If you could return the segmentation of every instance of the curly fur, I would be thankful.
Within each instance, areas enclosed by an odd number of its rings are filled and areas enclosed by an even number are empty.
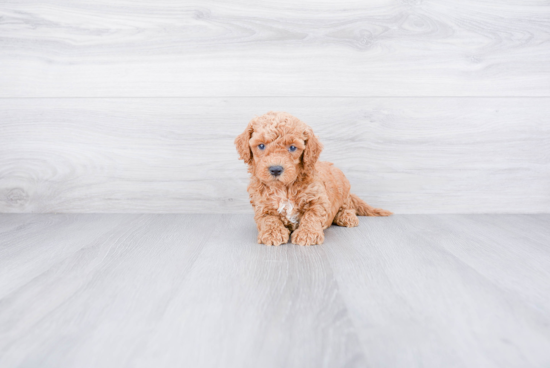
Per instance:
[[[292,115],[282,112],[268,112],[267,114],[254,118],[248,125],[244,132],[234,140],[240,157],[248,166],[248,171],[252,174],[248,190],[258,230],[258,243],[269,245],[279,245],[288,242],[289,236],[293,244],[306,245],[322,244],[324,240],[323,230],[334,224],[341,226],[352,227],[358,226],[359,222],[357,216],[388,216],[393,214],[389,211],[372,207],[355,195],[350,193],[350,184],[342,172],[331,163],[317,161],[323,147],[309,126]],[[282,166],[284,170],[280,176],[275,177],[270,174],[269,166]],[[297,148],[295,152],[288,151],[291,144]],[[261,143],[266,147],[262,150],[258,147]]]

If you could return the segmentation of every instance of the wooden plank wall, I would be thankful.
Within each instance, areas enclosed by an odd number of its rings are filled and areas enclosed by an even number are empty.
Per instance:
[[[0,212],[251,212],[246,193],[247,171],[234,150],[233,141],[253,116],[272,110],[288,111],[310,124],[326,146],[322,159],[334,162],[348,175],[354,191],[376,206],[382,206],[399,213],[527,213],[550,212],[550,2],[543,0],[422,1],[418,0],[329,1],[325,0],[274,1],[78,0],[13,0],[0,3]]]

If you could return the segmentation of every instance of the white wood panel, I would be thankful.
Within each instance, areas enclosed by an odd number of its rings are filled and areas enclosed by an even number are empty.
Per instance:
[[[3,1],[0,10],[0,97],[49,97],[256,96],[550,96],[550,4],[546,1],[449,0],[305,1],[214,1],[52,0],[42,1]]]
[[[232,141],[252,117],[270,110],[289,111],[312,126],[326,147],[321,159],[334,162],[350,179],[353,191],[372,204],[400,213],[525,213],[548,212],[550,208],[550,139],[550,98],[230,98],[76,99],[0,99],[0,212],[251,212],[246,191],[247,180],[246,167],[238,158]]]
[[[550,366],[550,249],[548,245],[550,215],[398,215],[386,218],[361,218],[358,228],[329,227],[323,246],[303,247],[287,244],[275,248],[257,244],[253,215],[163,215],[105,214],[27,215],[0,214],[0,367],[96,368],[155,367],[293,368],[352,367],[439,368],[444,367],[535,368]]]

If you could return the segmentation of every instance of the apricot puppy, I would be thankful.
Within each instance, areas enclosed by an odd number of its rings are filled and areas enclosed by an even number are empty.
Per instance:
[[[323,230],[327,228],[333,223],[340,226],[353,227],[358,226],[359,222],[357,216],[388,216],[393,214],[389,211],[372,207],[355,195],[350,193],[350,183],[341,171],[328,162],[317,162],[323,147],[310,127],[292,115],[282,112],[268,112],[267,114],[254,118],[248,125],[244,132],[234,140],[240,157],[248,166],[248,171],[252,174],[248,190],[258,230],[258,243],[269,245],[279,245],[288,242],[290,236],[292,243],[302,245],[322,244],[324,240]]]

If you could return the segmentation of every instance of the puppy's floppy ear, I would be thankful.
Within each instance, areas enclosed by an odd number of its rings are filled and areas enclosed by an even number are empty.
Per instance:
[[[309,174],[313,173],[314,168],[317,161],[323,148],[322,144],[320,142],[317,137],[313,132],[311,128],[308,128],[305,133],[306,133],[306,145],[305,149],[303,153],[303,166],[305,171]]]
[[[250,122],[244,132],[237,136],[235,140],[235,144],[240,157],[238,158],[243,159],[246,164],[251,164],[252,160],[252,153],[249,146],[249,141],[253,133],[252,122]]]

